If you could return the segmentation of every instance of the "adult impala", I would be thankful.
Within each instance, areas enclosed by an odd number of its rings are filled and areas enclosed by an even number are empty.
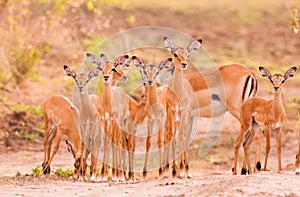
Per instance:
[[[282,93],[283,85],[289,78],[293,77],[297,69],[296,67],[292,67],[286,71],[284,75],[280,74],[276,74],[272,75],[269,70],[263,67],[258,67],[263,77],[267,78],[271,83],[273,85],[274,95],[273,99],[268,99],[260,97],[251,98],[243,103],[241,110],[241,130],[236,142],[234,150],[234,161],[233,174],[236,174],[237,160],[239,149],[242,142],[244,138],[243,144],[246,162],[243,163],[242,174],[246,174],[248,169],[248,173],[251,174],[252,173],[249,154],[250,152],[250,146],[256,134],[260,129],[260,124],[264,124],[263,125],[265,129],[266,141],[266,147],[264,169],[265,171],[267,169],[267,165],[268,157],[270,149],[270,135],[272,130],[276,131],[277,152],[278,156],[278,171],[282,171],[281,156],[281,146],[282,124],[283,120],[286,118],[286,114],[282,100]],[[261,156],[257,157],[256,166],[260,166],[260,157]],[[260,150],[255,154],[260,154],[261,152]]]
[[[185,132],[186,136],[180,137],[189,140],[192,129],[192,126],[196,117],[212,118],[223,114],[228,110],[236,119],[240,120],[240,114],[241,104],[246,100],[256,95],[258,86],[255,74],[241,65],[235,64],[226,65],[208,69],[203,71],[190,74],[186,74],[182,71],[187,68],[188,64],[187,59],[190,54],[201,47],[202,40],[192,41],[187,48],[175,47],[173,42],[166,37],[164,39],[165,47],[174,55],[174,62],[172,65],[171,70],[174,74],[169,83],[171,88],[175,91],[176,95],[180,98],[181,104],[185,110],[183,117],[188,117],[190,118],[183,121],[181,130],[187,130],[182,132],[182,136]],[[190,168],[187,157],[187,152],[182,150],[185,155],[185,161],[179,163],[181,170],[180,177],[184,177],[183,167],[185,167],[185,171],[188,178],[192,178],[192,174],[189,172]],[[191,101],[193,94],[195,100]],[[186,150],[186,145],[184,145],[184,149]]]
[[[44,161],[42,165],[44,175],[45,174],[50,174],[50,166],[51,162],[55,155],[59,147],[60,142],[62,137],[65,136],[69,139],[73,146],[68,143],[68,150],[72,152],[75,160],[74,167],[75,165],[75,176],[78,177],[79,175],[81,156],[81,141],[78,129],[80,128],[79,123],[80,119],[78,110],[73,104],[70,100],[63,96],[59,95],[55,95],[50,97],[44,101],[43,105],[44,115],[45,128],[44,149]]]

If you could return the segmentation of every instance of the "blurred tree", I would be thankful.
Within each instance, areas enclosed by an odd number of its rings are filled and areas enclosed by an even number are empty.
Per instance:
[[[23,1],[17,0],[0,0],[0,37],[0,87],[4,87],[8,83],[12,81],[19,83],[25,78],[30,76],[32,69],[42,63],[50,65],[62,59],[69,60],[78,60],[83,58],[78,55],[78,51],[83,51],[92,47],[92,42],[103,39],[103,35],[96,36],[107,26],[109,17],[102,16],[100,6],[117,6],[124,7],[126,0],[102,0],[98,1],[94,0],[80,0],[76,1],[66,0],[45,0],[33,1],[27,0]]]

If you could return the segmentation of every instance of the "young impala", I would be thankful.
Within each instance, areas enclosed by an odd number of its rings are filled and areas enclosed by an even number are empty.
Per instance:
[[[82,179],[84,178],[86,169],[86,161],[88,156],[90,152],[92,152],[91,167],[91,182],[95,181],[97,174],[97,158],[93,155],[98,155],[99,150],[95,149],[95,144],[101,142],[101,136],[98,127],[98,121],[96,117],[95,107],[94,102],[96,95],[92,94],[88,94],[88,89],[87,85],[90,80],[98,75],[101,70],[97,67],[91,70],[89,74],[78,74],[71,68],[65,65],[64,64],[64,68],[66,75],[73,78],[77,86],[78,91],[80,95],[79,103],[76,107],[79,109],[80,117],[80,131],[82,143],[82,151],[81,167],[80,171],[82,177],[80,178]]]
[[[127,77],[123,76],[124,72],[123,71],[124,67],[128,67],[131,61],[128,55],[121,56],[112,62],[102,53],[99,58],[94,55],[90,53],[87,53],[87,57],[90,62],[98,67],[100,67],[102,71],[103,91],[102,93],[95,103],[97,111],[101,125],[100,126],[104,132],[105,136],[104,141],[103,168],[102,166],[102,180],[106,182],[108,177],[108,163],[110,148],[111,145],[112,149],[113,162],[112,171],[112,177],[113,181],[116,181],[118,177],[120,181],[125,181],[123,164],[124,152],[122,145],[122,138],[124,137],[123,130],[125,128],[124,121],[126,117],[126,113],[128,108],[128,101],[125,93],[123,89],[119,87],[114,86],[116,78],[115,73],[120,73],[120,75],[117,75],[120,80],[126,81]],[[118,173],[117,168],[122,170]]]
[[[256,133],[260,131],[260,126],[262,123],[265,129],[266,141],[266,150],[265,157],[264,170],[268,169],[267,168],[267,164],[270,147],[270,135],[272,130],[276,131],[277,152],[278,156],[278,171],[282,171],[281,158],[281,146],[282,124],[283,120],[286,118],[286,114],[282,100],[282,91],[284,84],[289,78],[293,77],[297,69],[296,67],[292,67],[286,71],[284,75],[280,74],[276,74],[272,75],[269,70],[263,67],[258,67],[263,77],[268,78],[272,85],[273,85],[274,95],[273,99],[268,99],[260,97],[252,98],[244,102],[241,108],[241,116],[240,120],[241,124],[241,130],[236,142],[234,149],[234,161],[233,174],[236,174],[237,160],[239,149],[243,140],[243,145],[246,162],[243,163],[242,174],[246,174],[248,167],[248,173],[251,174],[252,173],[249,154],[251,144],[256,134]],[[259,151],[255,154],[260,154],[257,158],[256,165],[260,165],[260,155],[261,151]]]
[[[175,156],[175,143],[176,143],[174,138],[181,115],[180,108],[180,103],[177,97],[171,89],[167,86],[162,86],[155,80],[160,71],[162,67],[166,66],[172,62],[172,58],[169,58],[161,63],[160,65],[152,64],[145,64],[142,59],[141,59],[133,55],[134,64],[139,68],[146,91],[145,96],[145,102],[144,113],[146,113],[147,119],[147,123],[148,133],[146,143],[146,151],[143,175],[146,179],[147,172],[147,168],[149,152],[151,145],[151,138],[154,133],[158,131],[158,140],[157,142],[159,150],[159,174],[161,175],[165,169],[165,176],[167,176],[169,165],[169,147],[172,142],[173,154],[174,158]],[[173,162],[173,173],[176,172],[176,167]],[[162,156],[162,149],[164,143],[164,154]],[[163,141],[163,133],[164,135],[164,142]],[[175,158],[173,160],[175,163]]]

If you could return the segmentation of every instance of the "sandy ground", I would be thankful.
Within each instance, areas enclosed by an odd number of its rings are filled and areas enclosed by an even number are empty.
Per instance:
[[[51,176],[33,177],[31,169],[41,164],[43,157],[43,149],[41,140],[34,144],[30,143],[21,150],[17,151],[13,151],[8,148],[3,149],[3,144],[1,144],[1,156],[2,160],[0,164],[0,186],[1,184],[0,196],[102,196],[300,196],[300,176],[295,176],[293,167],[295,148],[298,142],[294,142],[283,146],[283,172],[277,173],[277,165],[276,146],[273,142],[268,168],[271,170],[251,175],[244,176],[240,175],[232,176],[231,171],[233,153],[223,145],[228,137],[228,133],[222,133],[218,140],[218,142],[206,157],[202,158],[192,157],[193,179],[164,179],[157,177],[158,172],[156,171],[150,174],[148,180],[136,183],[97,183],[81,182],[70,179],[63,179],[53,175]],[[71,156],[67,151],[64,143],[61,143],[60,149],[53,161],[52,166],[53,170],[59,168],[68,169],[73,169],[73,160]],[[232,128],[236,130],[237,126],[234,119],[228,115],[225,120],[227,125],[224,129]],[[295,139],[296,132],[287,132],[284,140]],[[191,145],[191,153],[194,147],[196,145]],[[201,134],[197,134],[196,138],[200,138]],[[16,176],[18,171],[22,176]],[[206,160],[210,157],[210,161]],[[238,173],[241,166],[239,166]]]

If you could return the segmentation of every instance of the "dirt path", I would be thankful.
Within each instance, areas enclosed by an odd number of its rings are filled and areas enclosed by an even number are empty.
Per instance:
[[[216,174],[204,175],[202,176],[197,174],[192,180],[184,179],[186,180],[175,179],[167,181],[165,180],[154,180],[133,184],[116,184],[100,183],[92,184],[92,183],[57,180],[51,180],[51,178],[38,178],[25,180],[25,178],[1,178],[1,187],[0,196],[85,196],[170,196],[300,196],[300,177],[296,177],[292,172],[277,173],[271,172],[264,172],[249,176],[244,176],[240,175],[234,176],[228,172],[220,171],[218,175]]]
[[[194,176],[193,179],[175,179],[163,180],[150,175],[150,180],[137,183],[97,183],[79,182],[71,180],[63,180],[55,176],[47,177],[39,177],[25,176],[25,174],[32,174],[31,169],[42,162],[43,154],[42,143],[40,142],[35,145],[29,145],[20,151],[11,151],[2,149],[0,167],[0,196],[107,196],[203,196],[300,196],[300,176],[295,176],[292,167],[287,167],[291,159],[284,157],[284,170],[281,174],[276,172],[276,154],[270,155],[270,171],[260,173],[248,176],[239,175],[235,176],[231,175],[230,168],[232,161],[224,162],[217,162],[207,165],[206,159],[193,159],[192,163]],[[54,169],[61,168],[66,169],[68,168],[73,169],[73,161],[70,154],[66,150],[64,143],[61,143],[59,151],[53,161],[52,165]],[[217,153],[212,152],[210,155],[217,159],[217,155],[221,153],[220,147]],[[16,177],[17,172],[21,173],[22,177]],[[284,156],[288,153],[284,151]]]

